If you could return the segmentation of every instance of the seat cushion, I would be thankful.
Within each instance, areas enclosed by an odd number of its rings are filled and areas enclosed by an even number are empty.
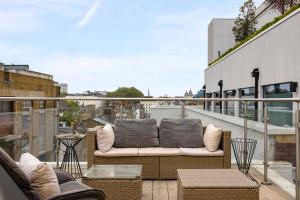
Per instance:
[[[45,163],[44,163],[40,161],[35,157],[29,153],[25,153],[23,154],[22,154],[20,159],[19,166],[30,180],[33,187],[39,194],[42,199],[46,199],[51,196],[58,194],[60,191],[57,177],[53,169]]]
[[[114,131],[111,125],[112,124],[106,124],[104,127],[97,130],[97,144],[98,150],[99,150],[104,153],[110,150],[112,147],[114,143],[115,139]]]
[[[178,148],[165,148],[159,147],[156,147],[152,148],[139,148],[138,151],[138,156],[176,156],[180,155],[180,152]]]
[[[64,183],[60,185],[60,189],[61,193],[66,192],[80,190],[90,189],[89,187],[83,184],[79,183],[75,181],[71,181]]]
[[[121,119],[117,119],[115,122],[115,142],[114,147],[121,148],[134,148],[151,147],[155,147],[159,146],[158,135],[157,125],[157,121],[154,119],[141,119],[135,120]]]
[[[203,139],[204,144],[207,149],[212,152],[216,151],[219,147],[221,141],[222,135],[222,130],[221,128],[217,128],[213,125],[211,124],[209,125],[208,125],[205,131]]]
[[[94,152],[94,156],[111,157],[129,156],[137,156],[138,154],[138,148],[118,148],[112,147],[109,151],[104,153],[98,150]]]
[[[0,147],[0,164],[9,176],[13,179],[16,184],[28,198],[28,199],[39,200],[40,198],[38,194],[32,187],[30,183],[30,181],[25,174],[10,156]]]
[[[160,146],[166,148],[177,148],[181,147],[190,148],[198,148],[203,147],[203,131],[202,124],[200,119],[162,119],[160,123],[160,127],[159,136]]]
[[[180,155],[191,156],[224,156],[224,154],[223,150],[220,150],[220,149],[213,152],[211,152],[205,147],[201,148],[179,148],[180,154]]]

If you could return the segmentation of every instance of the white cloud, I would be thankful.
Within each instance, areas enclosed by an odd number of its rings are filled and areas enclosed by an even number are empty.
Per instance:
[[[96,12],[101,3],[101,1],[99,0],[95,0],[91,7],[88,9],[84,16],[76,25],[80,27],[82,27],[86,25],[91,19]]]

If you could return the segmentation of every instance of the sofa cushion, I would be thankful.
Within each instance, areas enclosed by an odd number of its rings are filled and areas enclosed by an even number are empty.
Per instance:
[[[138,156],[176,156],[180,155],[180,152],[178,148],[166,148],[158,147],[155,147],[151,148],[139,148],[138,151]]]
[[[56,175],[53,169],[45,163],[44,163],[40,161],[35,157],[29,153],[25,153],[21,155],[21,156],[19,164],[20,167],[26,175],[30,180],[33,187],[39,194],[41,198],[41,199],[45,199],[51,196],[58,194],[60,191],[58,180]]]
[[[200,119],[162,119],[160,123],[160,128],[159,137],[160,145],[161,147],[170,148],[177,148],[181,147],[192,148],[196,148],[203,147],[203,131],[202,124]]]
[[[97,130],[97,144],[98,150],[99,150],[104,153],[110,150],[112,147],[114,143],[115,138],[114,131],[111,125],[110,124],[106,124],[104,127]]]
[[[217,150],[220,144],[222,136],[222,130],[221,128],[217,128],[213,125],[211,124],[209,125],[208,125],[206,129],[204,134],[203,141],[205,146],[209,151],[213,152]]]
[[[33,189],[30,183],[30,181],[25,174],[10,156],[1,148],[0,149],[0,164],[9,176],[13,179],[16,184],[28,198],[29,199],[38,200],[41,198],[40,197],[37,192]]]
[[[104,153],[98,150],[94,152],[94,156],[107,157],[113,157],[130,156],[138,156],[138,148],[116,148],[112,147],[109,151]]]
[[[224,156],[224,154],[223,150],[220,150],[220,149],[216,151],[212,152],[211,152],[205,147],[201,148],[180,148],[179,147],[180,155],[191,156]]]
[[[114,147],[123,148],[135,148],[146,147],[155,147],[159,146],[158,136],[157,125],[157,121],[154,119],[141,119],[135,120],[121,119],[117,119],[115,122],[115,142]]]

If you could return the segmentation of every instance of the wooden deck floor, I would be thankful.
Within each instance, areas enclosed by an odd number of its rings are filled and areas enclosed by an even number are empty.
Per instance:
[[[160,181],[159,180],[149,181],[145,180],[147,181],[143,181],[143,195],[142,200],[177,200],[177,182],[176,180]],[[264,185],[260,185],[260,200],[292,200],[291,198],[286,195],[286,194],[279,190],[274,186],[272,185],[268,186]]]

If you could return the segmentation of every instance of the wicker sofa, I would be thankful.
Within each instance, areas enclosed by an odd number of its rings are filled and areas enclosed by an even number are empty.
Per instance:
[[[143,179],[177,179],[177,169],[214,169],[231,168],[231,131],[223,131],[222,138],[218,153],[210,152],[205,152],[201,155],[190,155],[180,151],[179,149],[167,149],[159,147],[153,148],[140,148],[124,149],[124,154],[122,154],[123,149],[117,149],[119,153],[114,154],[104,153],[100,153],[97,151],[96,138],[96,131],[89,131],[86,137],[87,149],[87,162],[88,166],[100,164],[141,164],[143,168],[142,171],[142,175]],[[203,132],[205,131],[205,127],[203,127]],[[131,151],[128,153],[125,151]]]

